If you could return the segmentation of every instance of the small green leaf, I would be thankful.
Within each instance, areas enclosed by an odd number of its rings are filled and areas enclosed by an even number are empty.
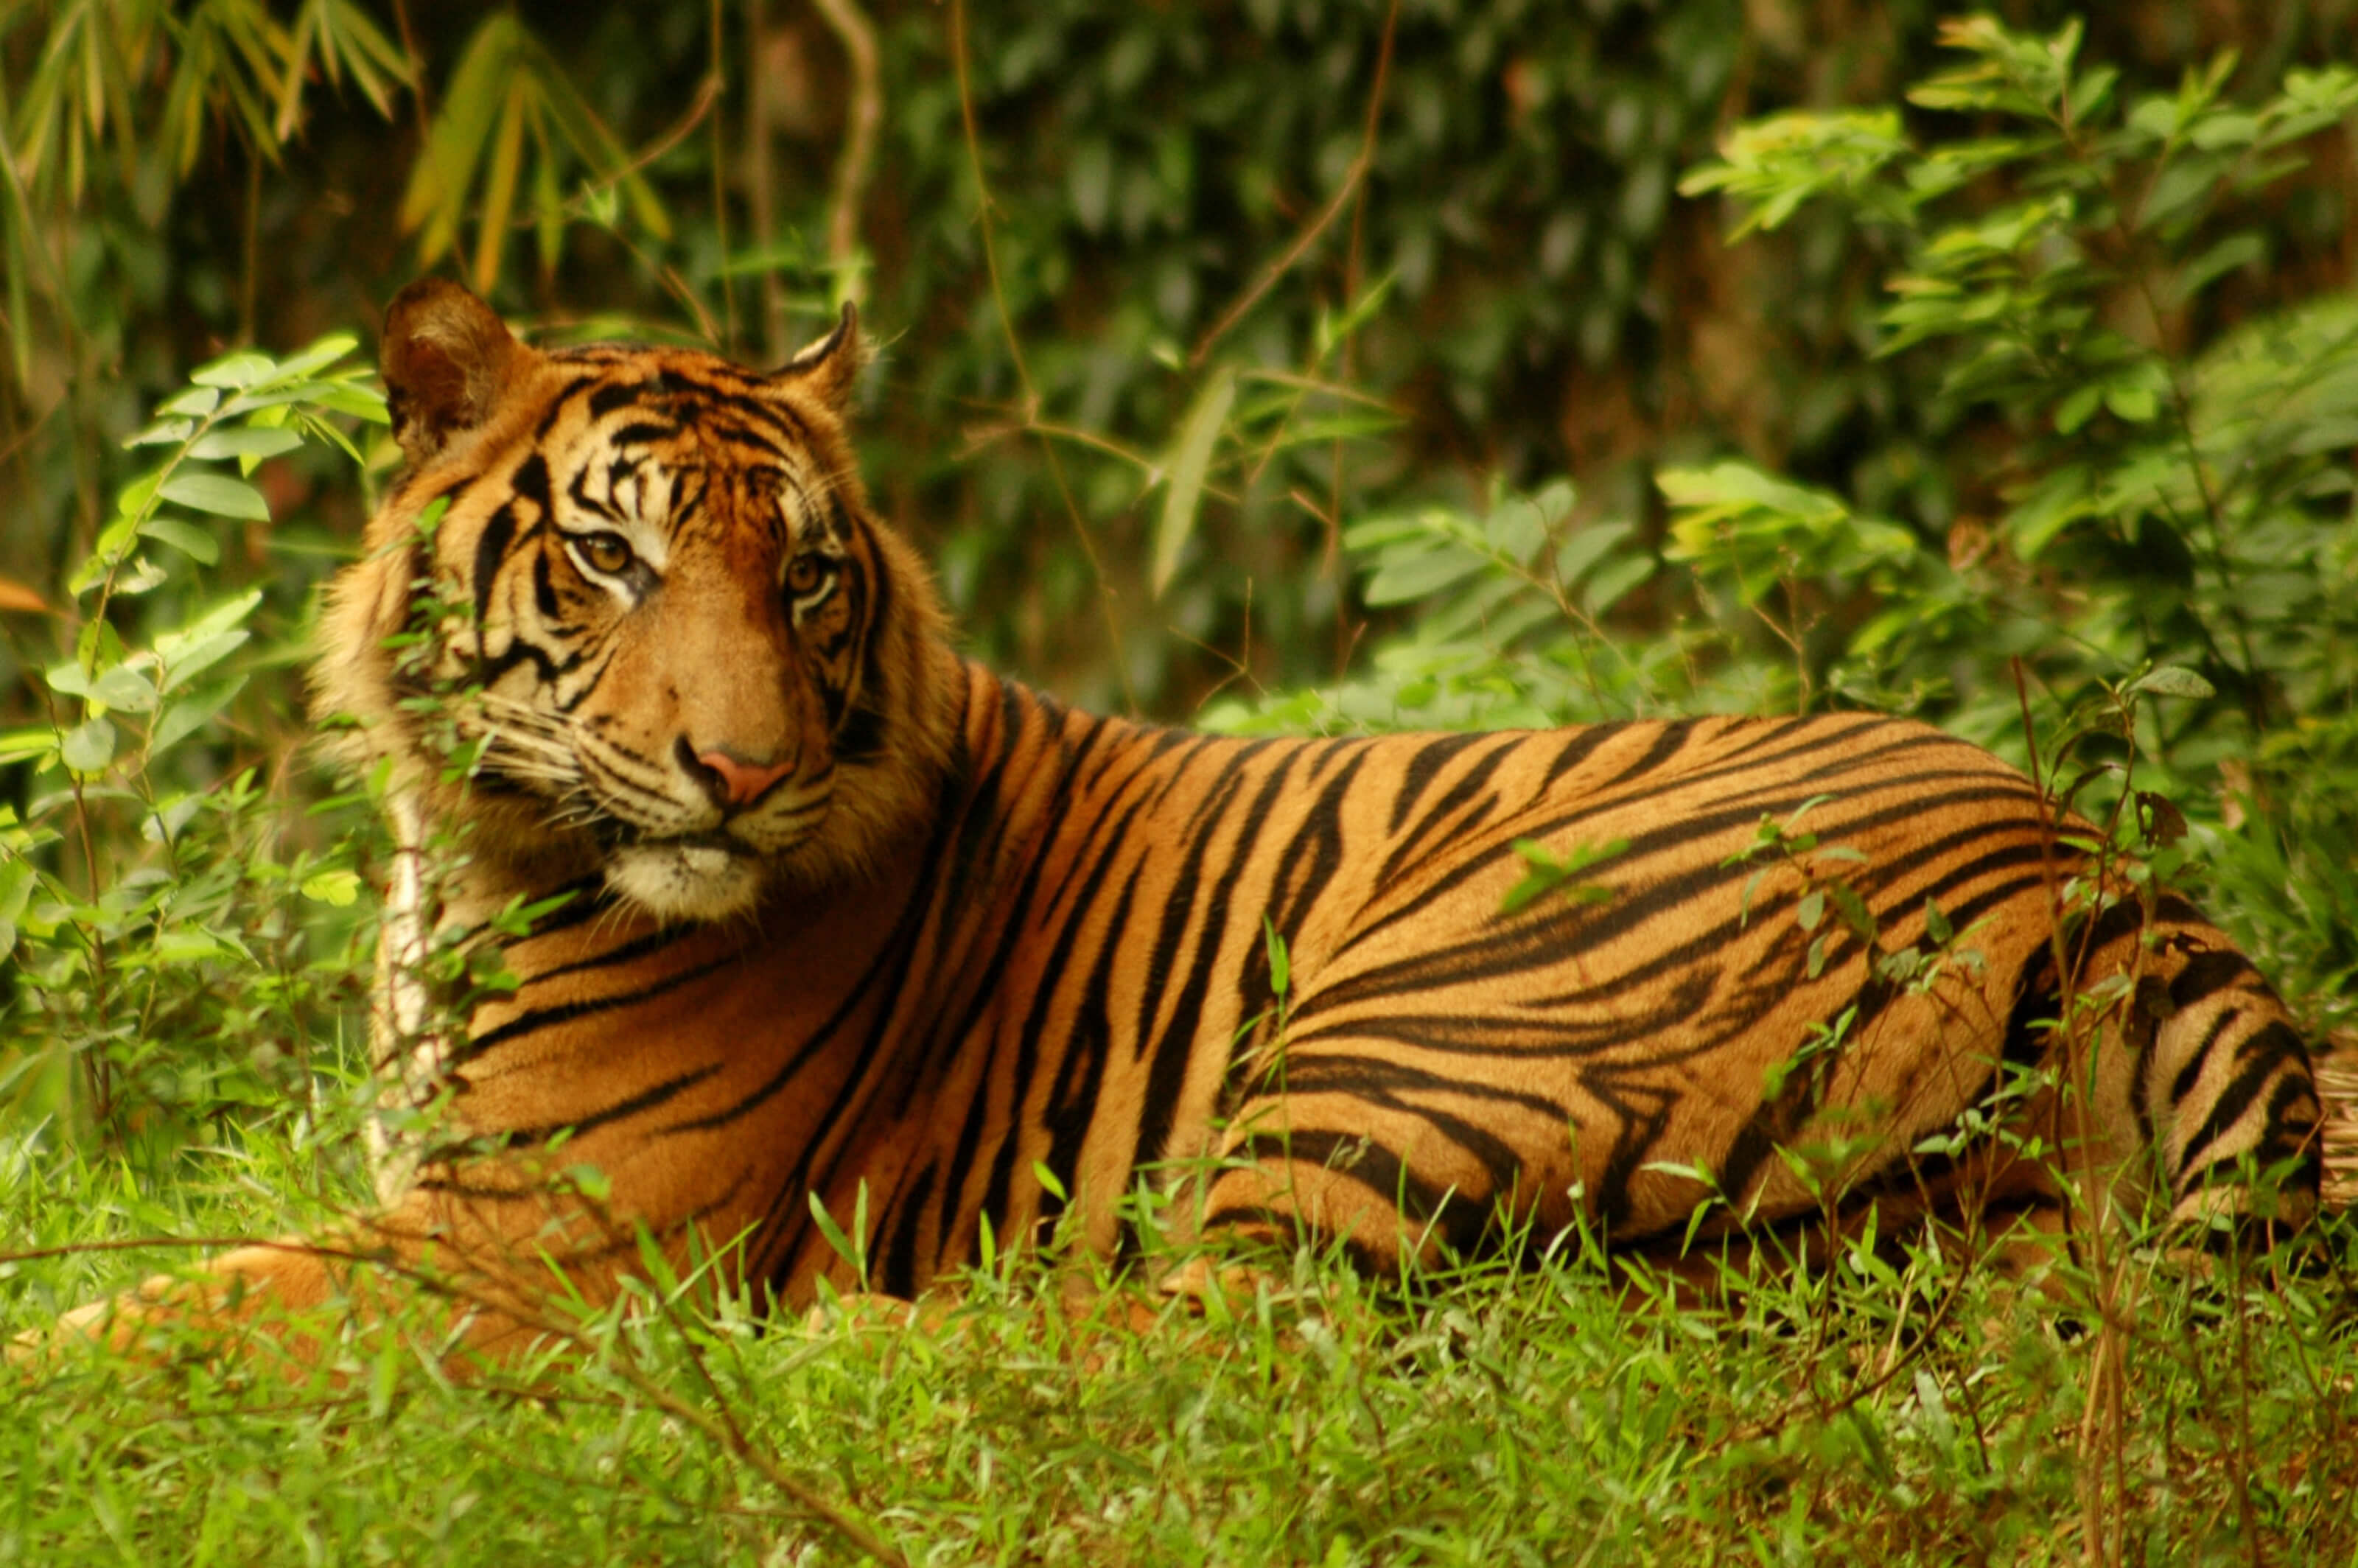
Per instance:
[[[26,859],[14,858],[0,862],[0,957],[9,954],[15,946],[17,935],[17,923],[37,884],[37,876],[32,863]]]
[[[0,763],[15,762],[49,756],[58,751],[59,741],[59,733],[48,724],[26,727],[0,732]]]
[[[303,439],[296,430],[252,426],[232,428],[217,428],[198,438],[189,449],[191,459],[212,460],[230,459],[262,460],[298,449]]]
[[[221,391],[210,385],[197,385],[183,391],[158,406],[157,414],[168,416],[185,416],[200,417],[211,414],[221,401]]]
[[[398,1385],[404,1350],[402,1340],[396,1335],[383,1336],[373,1366],[368,1402],[369,1419],[372,1422],[384,1422],[392,1411]]]
[[[140,524],[138,531],[142,535],[158,540],[205,565],[216,565],[220,558],[220,543],[211,534],[191,524],[171,517],[152,517]]]
[[[829,1214],[817,1193],[814,1191],[808,1194],[808,1205],[816,1225],[832,1250],[855,1271],[856,1275],[864,1281],[867,1271],[863,1247],[846,1232]],[[860,1203],[864,1206],[865,1196],[863,1182]]]
[[[200,470],[177,473],[161,486],[161,497],[200,511],[233,518],[267,522],[270,516],[268,506],[259,491],[244,481],[219,473]]]
[[[1869,944],[1874,942],[1877,933],[1877,925],[1871,911],[1860,894],[1846,881],[1836,881],[1829,885],[1828,892],[1834,907],[1853,932]]]
[[[231,354],[197,369],[188,378],[198,388],[227,388],[243,390],[276,373],[278,368],[276,362],[265,356],[248,351]],[[181,409],[167,404],[167,412],[210,412],[212,405],[209,404],[202,409]]]
[[[126,449],[146,445],[175,445],[187,440],[196,427],[194,420],[187,418],[175,418],[163,420],[125,439],[123,444]]]
[[[194,963],[231,955],[233,950],[230,944],[217,935],[200,927],[179,926],[159,933],[155,941],[155,952],[159,961],[168,965]]]
[[[251,633],[241,628],[216,633],[179,646],[167,662],[167,675],[159,686],[168,692],[183,687],[196,676],[246,643]]]
[[[1566,588],[1575,585],[1583,576],[1599,565],[1631,532],[1631,525],[1625,522],[1604,522],[1588,524],[1571,535],[1556,552],[1554,566],[1557,581]]]
[[[1657,562],[1651,556],[1631,556],[1610,560],[1594,571],[1582,593],[1583,607],[1591,616],[1601,616],[1632,590],[1650,579],[1657,569]]]
[[[157,756],[208,723],[242,688],[245,678],[239,676],[209,685],[178,698],[166,701],[159,708],[150,731],[147,750],[150,757]]]
[[[44,679],[53,691],[64,696],[86,697],[91,695],[92,677],[78,662],[68,661],[50,667],[44,672]]]
[[[355,872],[344,869],[316,872],[301,882],[299,890],[302,897],[338,907],[346,907],[355,903],[360,888],[360,879]]]
[[[2131,693],[2201,699],[2216,697],[2216,688],[2206,679],[2194,671],[2177,665],[2161,665],[2148,672],[2133,682],[2128,688]]]
[[[276,373],[281,377],[308,378],[353,351],[360,341],[352,332],[341,331],[329,334],[277,363]]]
[[[146,669],[119,665],[102,672],[89,683],[86,698],[112,708],[138,712],[151,710],[157,700],[157,688],[152,676]]]
[[[1427,598],[1441,589],[1483,571],[1491,565],[1484,557],[1458,546],[1444,542],[1433,546],[1415,546],[1386,551],[1379,568],[1363,589],[1363,598],[1370,607],[1408,602]]]
[[[113,724],[104,718],[94,718],[64,735],[60,748],[61,758],[69,768],[81,774],[94,774],[103,771],[114,756],[117,741],[117,733]]]

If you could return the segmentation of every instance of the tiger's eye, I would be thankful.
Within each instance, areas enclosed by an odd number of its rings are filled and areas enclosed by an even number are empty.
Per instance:
[[[592,569],[604,575],[619,575],[630,566],[633,558],[631,547],[623,538],[616,534],[601,532],[586,535],[576,542],[580,556]]]
[[[803,555],[795,557],[788,566],[785,585],[790,594],[798,599],[806,597],[821,589],[831,573],[828,562],[815,555]]]

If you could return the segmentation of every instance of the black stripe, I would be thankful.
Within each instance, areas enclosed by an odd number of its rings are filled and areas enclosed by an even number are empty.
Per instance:
[[[715,973],[739,961],[742,955],[733,952],[653,981],[643,981],[633,990],[610,997],[584,1000],[527,1011],[489,1031],[472,1036],[452,1054],[449,1065],[454,1068],[480,1059],[498,1046],[542,1029],[550,1028],[602,1012],[639,1005]]]
[[[1489,738],[1477,732],[1447,736],[1425,741],[1405,765],[1396,792],[1390,824],[1390,832],[1398,834],[1420,798],[1441,771],[1460,753]]]
[[[2306,1066],[2306,1048],[2299,1035],[2283,1022],[2272,1022],[2245,1042],[2237,1053],[2242,1070],[2213,1103],[2203,1122],[2187,1144],[2173,1177],[2173,1186],[2182,1193],[2188,1173],[2203,1155],[2239,1121],[2270,1077],[2290,1062],[2298,1068]],[[2263,1139],[2258,1153],[2266,1158],[2270,1140]]]
[[[517,520],[512,504],[503,506],[488,518],[477,543],[472,569],[472,588],[478,660],[487,657],[484,632],[497,577],[516,533]]]

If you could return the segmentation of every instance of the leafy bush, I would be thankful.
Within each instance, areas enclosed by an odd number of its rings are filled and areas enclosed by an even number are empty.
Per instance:
[[[2358,109],[2358,71],[2294,70],[2277,91],[2246,103],[2225,94],[2229,60],[2190,74],[2178,92],[2122,97],[2114,70],[2079,61],[2077,25],[2047,38],[2014,33],[1983,18],[1944,30],[1966,61],[1909,94],[1919,108],[1974,117],[1965,136],[1910,138],[1896,109],[1780,115],[1738,126],[1682,189],[1730,194],[1739,235],[1790,222],[1809,202],[1833,203],[1893,256],[1872,357],[1900,362],[1925,393],[1924,427],[1981,459],[1951,470],[1968,508],[1945,530],[1867,514],[1855,500],[1732,460],[1657,472],[1668,525],[1650,549],[1643,520],[1585,514],[1563,484],[1525,498],[1498,493],[1484,515],[1436,505],[1357,524],[1343,537],[1369,570],[1368,602],[1417,607],[1414,629],[1376,649],[1370,673],[1339,687],[1218,709],[1210,721],[1230,728],[1535,724],[1703,708],[1753,712],[1856,703],[1926,716],[2054,777],[2060,753],[2101,773],[2078,803],[2102,814],[2136,752],[2142,785],[2178,798],[2194,819],[2223,914],[2298,996],[2350,998],[2358,968],[2358,546],[2347,454],[2358,424],[2358,310],[2332,296],[2245,319],[2210,307],[2212,294],[2269,253],[2254,203],[2300,170],[2299,146]]]
[[[238,666],[266,591],[258,585],[217,600],[198,571],[221,564],[224,533],[271,515],[251,477],[257,465],[314,443],[358,460],[346,423],[385,420],[383,401],[348,360],[355,341],[341,336],[282,362],[247,351],[202,368],[127,445],[155,465],[118,492],[114,513],[67,583],[81,613],[70,656],[44,672],[52,721],[0,735],[0,757],[23,767],[31,784],[23,811],[0,805],[0,946],[17,956],[7,1009],[0,1017],[0,1100],[22,1124],[47,1118],[114,1146],[138,1133],[168,1148],[216,1121],[310,1099],[316,1053],[329,1051],[364,988],[372,920],[360,903],[360,858],[372,834],[365,815],[328,804],[321,818],[296,815],[221,721],[247,678]],[[153,633],[145,646],[127,643],[112,610],[135,597]],[[300,654],[301,639],[265,653],[263,668]]]
[[[1371,9],[1245,4],[1241,29],[1192,13],[1071,4],[1001,21],[974,68],[1011,333],[975,276],[982,268],[948,45],[933,6],[885,11],[882,43],[906,170],[882,198],[879,314],[924,323],[892,395],[922,406],[868,449],[902,514],[929,514],[952,588],[985,622],[985,645],[1121,684],[1065,640],[1108,583],[1194,636],[1215,632],[1246,580],[1285,579],[1290,602],[1254,621],[1274,689],[1234,697],[1208,717],[1232,729],[1368,729],[1557,721],[1865,703],[1919,712],[2033,762],[2125,837],[2209,878],[2212,901],[2299,1005],[2338,1018],[2358,968],[2358,722],[2350,710],[2358,536],[2348,517],[2357,314],[2273,277],[2293,156],[2353,107],[2343,70],[2273,70],[2260,87],[2215,64],[2155,92],[2081,59],[2079,34],[1959,24],[1963,62],[1912,94],[1914,108],[1779,115],[1729,132],[1690,192],[1720,192],[1822,370],[1767,418],[1774,438],[1685,436],[1647,463],[1549,483],[1553,379],[1573,362],[1648,358],[1676,321],[1650,241],[1694,216],[1670,200],[1687,152],[1757,40],[1733,6],[1668,5],[1654,54],[1595,49],[1615,8],[1403,7],[1400,141],[1368,166],[1439,198],[1370,201],[1365,253],[1288,278],[1196,367],[1186,353],[1309,200],[1344,188],[1383,22]],[[2056,1263],[2028,1292],[1920,1240],[1758,1283],[1743,1314],[1693,1313],[1579,1254],[1396,1294],[1305,1256],[1283,1286],[1145,1333],[1088,1325],[1047,1304],[1063,1280],[1048,1263],[1000,1260],[945,1323],[759,1334],[736,1312],[592,1325],[582,1361],[525,1385],[453,1385],[421,1324],[357,1329],[308,1388],[266,1390],[195,1359],[152,1375],[53,1365],[28,1391],[41,1422],[0,1423],[0,1557],[776,1562],[849,1556],[828,1509],[867,1521],[914,1556],[1055,1560],[1551,1561],[1581,1553],[1724,1555],[1736,1538],[1795,1559],[2342,1560],[2353,1550],[2350,1380],[2333,1358],[2348,1336],[2333,1281],[2220,1274],[2134,1253],[2115,1273]],[[0,744],[0,1268],[10,1327],[30,1327],[131,1272],[111,1249],[155,1238],[285,1229],[298,1204],[365,1202],[366,1184],[330,1112],[366,1092],[345,1070],[373,936],[358,883],[379,856],[364,786],[325,799],[286,759],[306,724],[291,710],[315,583],[342,546],[295,515],[338,505],[356,431],[382,416],[337,344],[222,360],[169,395],[126,457],[98,449],[175,341],[144,336],[166,300],[218,327],[236,318],[218,254],[175,275],[157,237],[211,124],[254,160],[279,156],[320,81],[389,104],[420,63],[344,0],[306,0],[283,31],[259,6],[61,6],[0,13],[0,51],[42,60],[45,97],[19,93],[9,133],[34,178],[7,193],[19,395],[46,375],[70,384],[67,439],[18,451],[32,538],[12,566],[53,545],[71,610]],[[604,247],[642,247],[652,274],[703,306],[734,276],[784,305],[862,259],[760,232],[752,261],[682,193],[715,178],[702,136],[643,168],[585,116],[701,67],[692,10],[633,31],[608,75],[568,83],[568,57],[529,38],[530,8],[450,26],[460,64],[426,140],[457,150],[394,160],[384,221],[404,207],[482,276],[532,249],[572,280]],[[1424,381],[1438,403],[1387,447],[1335,447],[1392,419],[1368,389]],[[1480,503],[1405,475],[1473,439],[1476,463],[1507,475]],[[1348,679],[1314,687],[1356,611],[1383,629]],[[26,49],[24,17],[77,35],[103,70]],[[1057,149],[1053,179],[1009,189],[1008,149],[1030,138]],[[1435,107],[1530,71],[1470,129]],[[1538,235],[1503,280],[1476,265],[1503,232]],[[1581,865],[1533,863],[1533,891],[1578,897]],[[1232,166],[1206,161],[1239,126],[1269,125]],[[1271,73],[1314,84],[1265,117]],[[2191,833],[2136,799],[2160,789],[2182,804]],[[591,54],[624,26],[607,16],[568,41]],[[2345,1219],[2321,1247],[2346,1271],[2354,1238]],[[991,405],[979,456],[954,428]]]

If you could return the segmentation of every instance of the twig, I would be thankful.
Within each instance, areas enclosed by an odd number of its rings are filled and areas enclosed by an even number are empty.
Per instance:
[[[730,253],[727,200],[727,168],[723,115],[714,114],[710,126],[713,224],[716,250],[724,262]],[[725,88],[725,12],[723,0],[710,0],[708,16],[709,63],[706,82],[706,102],[715,103]],[[733,270],[724,265],[719,268],[725,331],[721,343],[724,350],[733,351],[736,347],[737,320]]]
[[[836,166],[828,222],[828,255],[844,296],[858,303],[863,296],[862,276],[854,265],[860,244],[860,217],[871,175],[875,145],[883,113],[878,46],[873,25],[854,0],[815,0],[816,6],[841,43],[851,69],[852,82],[844,144]]]
[[[407,64],[420,153],[431,143],[431,117],[424,59],[416,43],[405,0],[392,0],[392,10]]]
[[[561,204],[557,211],[570,218],[586,212],[590,195],[613,189],[623,180],[651,166],[692,134],[712,111],[723,86],[720,78],[708,74],[699,84],[697,95],[679,120],[629,160],[600,176],[583,181],[577,194]],[[541,220],[535,213],[521,213],[509,221],[511,229],[519,232],[535,228]]]
[[[1400,0],[1391,0],[1382,34],[1362,144],[1334,195],[1286,249],[1206,332],[1188,357],[1191,369],[1201,367],[1212,348],[1300,259],[1335,221],[1357,190],[1372,165],[1381,102],[1389,73]]]
[[[1330,455],[1329,525],[1323,542],[1323,567],[1334,584],[1336,608],[1336,669],[1338,680],[1344,676],[1360,629],[1353,625],[1348,611],[1350,601],[1343,560],[1339,521],[1345,505],[1347,442],[1338,436],[1332,445]],[[1368,102],[1360,155],[1371,168],[1398,15],[1398,0],[1393,0],[1388,11],[1374,82]],[[1360,294],[1362,249],[1366,205],[1364,178],[1353,203],[1349,240],[1346,248],[1343,295],[1344,309],[1352,309]],[[1356,373],[1356,335],[1347,334],[1340,345],[1338,373],[1347,382]]]
[[[991,213],[994,207],[984,169],[967,49],[965,0],[951,0],[949,19],[955,75],[958,89],[963,133],[977,195],[977,220],[994,301],[1022,395],[1022,420],[1027,427],[1036,424],[1042,402],[1029,371],[1005,293],[995,242]],[[1134,713],[1138,708],[1113,605],[1114,594],[1065,473],[1057,449],[1044,435],[1042,444],[1051,475],[1098,588],[1107,636],[1109,659],[1122,691],[1125,707]]]

